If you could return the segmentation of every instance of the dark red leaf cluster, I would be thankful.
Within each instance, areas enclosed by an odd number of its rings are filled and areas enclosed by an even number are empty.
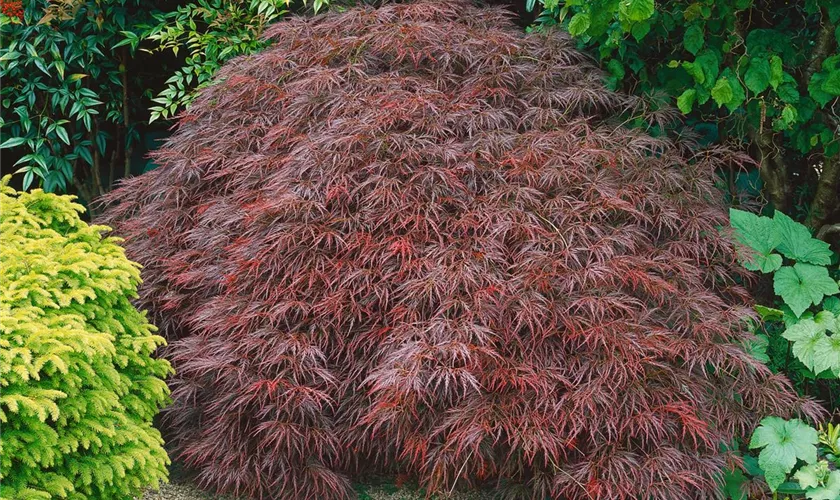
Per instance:
[[[7,16],[12,17],[16,17],[22,21],[24,17],[24,11],[21,0],[0,0],[0,12]]]
[[[108,197],[105,221],[125,238],[130,257],[145,265],[141,302],[171,342],[166,354],[177,369],[167,422],[176,456],[198,471],[207,488],[259,498],[325,499],[352,496],[349,477],[362,471],[409,473],[432,492],[494,482],[510,497],[588,499],[686,499],[715,497],[715,480],[727,461],[720,444],[749,432],[762,415],[817,411],[740,347],[749,335],[743,321],[750,313],[732,248],[717,230],[727,223],[712,171],[728,159],[726,151],[691,152],[686,146],[619,125],[617,118],[633,113],[634,101],[603,89],[600,72],[560,33],[522,35],[499,9],[481,9],[456,1],[390,5],[285,22],[271,28],[272,48],[227,64],[182,119],[179,130],[155,156],[162,167],[129,181]]]

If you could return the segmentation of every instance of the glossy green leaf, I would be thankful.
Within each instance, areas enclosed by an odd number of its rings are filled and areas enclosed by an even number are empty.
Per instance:
[[[65,144],[70,145],[70,140],[67,132],[63,127],[59,126],[55,129],[56,134]]]
[[[19,146],[25,143],[27,139],[24,137],[13,137],[0,144],[0,149],[4,149]]]

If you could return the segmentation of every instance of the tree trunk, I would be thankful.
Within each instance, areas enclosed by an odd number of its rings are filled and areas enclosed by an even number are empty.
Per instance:
[[[790,186],[788,182],[788,169],[783,157],[783,150],[778,141],[778,137],[771,128],[766,127],[760,130],[751,130],[750,136],[753,143],[758,150],[760,174],[764,185],[764,192],[768,200],[773,204],[774,208],[783,212],[787,211],[790,196]]]

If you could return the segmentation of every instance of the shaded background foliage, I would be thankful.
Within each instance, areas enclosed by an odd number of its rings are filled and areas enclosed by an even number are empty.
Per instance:
[[[281,0],[157,0],[152,2],[136,0],[28,0],[22,4],[4,3],[0,60],[2,111],[0,135],[4,172],[16,171],[20,188],[41,185],[46,191],[74,192],[86,203],[110,190],[118,179],[155,167],[143,157],[158,145],[155,140],[168,135],[168,123],[149,123],[158,118],[171,118],[188,103],[195,89],[205,84],[221,63],[237,55],[253,52],[265,45],[259,39],[266,25],[294,7]]]
[[[840,237],[837,195],[840,186],[836,102],[840,93],[837,43],[840,6],[831,0],[809,0],[804,2],[679,0],[655,3],[651,0],[498,1],[517,13],[521,27],[559,24],[579,39],[582,47],[601,61],[609,86],[645,96],[654,105],[677,105],[691,128],[706,143],[733,143],[748,150],[759,168],[721,172],[720,185],[735,203],[750,206],[768,201],[820,232],[822,238]],[[5,1],[0,55],[4,120],[0,129],[4,171],[21,170],[17,179],[24,187],[38,182],[48,190],[77,192],[85,202],[109,190],[116,179],[155,167],[143,157],[167,133],[168,121],[193,98],[195,88],[206,85],[221,63],[232,57],[260,50],[266,44],[258,40],[265,26],[291,12],[311,12],[326,7],[323,1],[287,3],[283,0],[157,0],[140,4],[135,0],[28,0],[24,3]],[[356,3],[337,1],[333,9]]]
[[[561,33],[522,35],[502,9],[476,8],[467,3],[423,2],[278,23],[268,33],[274,43],[259,54],[236,59],[221,68],[218,85],[204,89],[183,116],[176,132],[154,156],[161,167],[129,181],[108,195],[104,220],[125,238],[128,254],[146,265],[141,300],[172,345],[167,351],[176,369],[167,424],[176,456],[198,471],[203,486],[254,497],[343,498],[350,494],[348,477],[366,470],[409,473],[434,493],[490,481],[512,498],[711,498],[730,457],[720,446],[750,432],[762,415],[820,414],[817,404],[797,396],[784,376],[774,374],[745,350],[749,297],[736,281],[744,275],[731,245],[717,231],[727,220],[722,197],[714,186],[714,170],[744,159],[723,147],[698,151],[690,141],[674,141],[621,125],[636,118],[662,131],[673,112],[647,112],[643,100],[604,89],[598,69]]]
[[[764,0],[713,1],[655,0],[539,0],[538,4],[531,0],[529,6],[536,8],[538,26],[561,24],[610,72],[610,85],[675,105],[686,115],[688,124],[714,142],[733,142],[739,147],[748,148],[758,167],[761,182],[749,191],[739,193],[737,179],[727,172],[726,184],[733,198],[755,195],[758,187],[772,206],[803,220],[815,230],[840,230],[829,225],[840,222],[840,137],[840,118],[837,106],[840,89],[840,55],[838,51],[840,4],[833,0],[810,0],[799,2]]]

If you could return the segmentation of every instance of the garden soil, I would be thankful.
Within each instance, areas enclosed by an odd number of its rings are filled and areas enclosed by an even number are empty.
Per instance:
[[[168,484],[162,485],[159,491],[151,491],[144,495],[141,500],[235,500],[231,497],[211,495],[200,490],[194,485],[184,480],[175,480]],[[404,488],[398,488],[390,485],[362,485],[356,488],[359,500],[426,500],[426,495],[422,492],[408,487]],[[472,492],[460,494],[453,496],[452,500],[486,500],[493,496],[489,493]]]

